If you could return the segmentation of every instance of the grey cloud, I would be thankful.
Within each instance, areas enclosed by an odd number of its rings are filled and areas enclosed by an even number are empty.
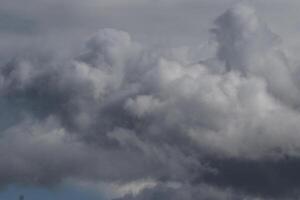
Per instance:
[[[1,152],[5,152],[1,158],[0,169],[1,184],[20,183],[44,185],[54,185],[68,179],[102,181],[110,183],[126,183],[149,178],[157,183],[155,187],[146,189],[136,195],[128,194],[119,199],[217,199],[293,198],[292,193],[299,188],[298,172],[300,117],[298,108],[299,102],[299,80],[295,74],[299,73],[297,66],[293,67],[279,45],[280,39],[260,19],[253,8],[245,3],[239,3],[227,11],[216,20],[213,32],[217,46],[217,54],[212,58],[195,63],[188,53],[194,49],[175,52],[149,47],[134,41],[128,33],[112,29],[102,29],[89,39],[81,52],[71,57],[57,57],[53,54],[34,51],[16,56],[13,60],[2,65],[0,69],[0,91],[2,107],[12,111],[12,120],[3,123],[0,144]],[[177,188],[167,186],[171,182],[179,183]]]
[[[212,31],[215,32],[220,46],[218,53],[219,58],[225,62],[227,67],[231,70],[238,70],[245,74],[254,74],[258,76],[262,76],[268,84],[267,86],[271,93],[272,93],[280,99],[284,101],[287,101],[295,106],[298,106],[299,99],[299,93],[298,86],[294,84],[294,81],[292,77],[292,70],[289,65],[290,63],[279,46],[280,42],[279,37],[270,31],[266,24],[262,23],[256,15],[256,11],[249,6],[241,5],[236,5],[236,8],[227,12],[216,20],[217,28]]]
[[[132,195],[128,195],[118,199],[119,200],[140,200],[165,199],[183,200],[181,199],[189,200],[200,199],[207,200],[211,200],[215,199],[224,200],[247,199],[247,196],[240,194],[235,194],[231,191],[229,189],[225,190],[223,190],[209,186],[205,185],[193,186],[188,185],[182,186],[179,188],[174,188],[162,185],[159,185],[155,187],[150,189],[146,189],[141,193],[136,196]]]
[[[298,199],[299,175],[298,171],[299,165],[299,158],[287,156],[285,158],[278,160],[265,160],[257,161],[242,159],[226,159],[210,160],[210,164],[216,168],[217,173],[213,173],[207,174],[195,182],[204,182],[214,185],[221,188],[226,187],[238,189],[249,194],[253,194],[262,195],[266,198],[273,199]]]

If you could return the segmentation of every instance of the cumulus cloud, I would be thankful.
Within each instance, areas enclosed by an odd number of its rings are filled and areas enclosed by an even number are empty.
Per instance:
[[[40,53],[18,55],[12,60],[2,65],[0,69],[0,85],[1,107],[5,110],[12,110],[13,122],[1,124],[2,131],[0,142],[1,157],[0,168],[0,185],[14,183],[40,185],[55,185],[67,180],[103,182],[118,185],[119,199],[226,199],[293,198],[300,185],[298,178],[300,174],[297,169],[299,163],[300,143],[299,80],[297,76],[299,70],[282,50],[280,37],[275,34],[261,21],[253,7],[243,2],[237,4],[216,19],[212,33],[215,37],[217,52],[214,57],[196,63],[185,54],[190,51],[166,52],[145,46],[134,41],[128,33],[113,29],[102,29],[89,39],[81,53],[70,58],[58,58]]]

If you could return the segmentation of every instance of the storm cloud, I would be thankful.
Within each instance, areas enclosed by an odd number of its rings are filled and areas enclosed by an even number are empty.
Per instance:
[[[215,20],[210,31],[213,41],[208,51],[215,48],[215,54],[206,59],[195,59],[196,49],[189,47],[180,49],[155,47],[137,41],[124,31],[106,28],[98,31],[88,39],[80,50],[70,56],[58,56],[59,48],[50,53],[48,49],[13,54],[8,62],[1,62],[0,71],[0,129],[0,185],[19,184],[37,185],[46,187],[59,185],[65,181],[101,183],[110,184],[117,194],[112,198],[120,200],[183,199],[294,199],[299,197],[300,136],[300,94],[299,65],[297,60],[292,60],[283,47],[281,38],[277,35],[261,20],[253,6],[246,2],[241,2],[234,5]],[[4,1],[5,5],[16,7],[9,1]]]

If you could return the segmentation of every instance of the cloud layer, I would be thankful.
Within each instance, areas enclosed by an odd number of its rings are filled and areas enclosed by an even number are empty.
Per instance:
[[[0,106],[4,114],[0,115],[2,128],[0,143],[1,160],[0,165],[0,184],[4,186],[13,183],[49,186],[68,180],[100,182],[112,183],[127,188],[118,199],[122,200],[173,199],[255,199],[294,198],[298,195],[296,191],[300,186],[298,169],[300,148],[300,113],[299,109],[300,95],[299,67],[282,51],[280,37],[275,34],[261,21],[252,7],[246,3],[239,3],[217,18],[211,32],[214,37],[217,50],[215,57],[195,63],[189,54],[193,49],[185,51],[165,50],[148,47],[134,41],[128,33],[113,29],[102,29],[89,39],[81,53],[70,58],[57,58],[52,54],[35,52],[30,54],[22,53],[0,67]]]

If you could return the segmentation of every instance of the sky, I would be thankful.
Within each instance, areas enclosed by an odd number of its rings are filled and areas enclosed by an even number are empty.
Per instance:
[[[54,188],[50,189],[37,187],[21,186],[10,186],[1,191],[0,195],[0,199],[10,200],[14,200],[19,199],[20,196],[23,195],[25,199],[33,199],[54,200],[52,199],[59,200],[64,200],[68,199],[79,200],[85,199],[94,200],[99,200],[104,199],[98,192],[90,190],[83,190],[80,188],[67,186],[63,186],[59,188],[54,189]]]
[[[204,199],[229,200],[234,199],[257,200],[282,199],[287,200],[300,199],[300,177],[300,78],[300,39],[299,0],[73,0],[0,0],[0,199],[13,200],[24,194],[25,199],[90,200],[191,200]]]

